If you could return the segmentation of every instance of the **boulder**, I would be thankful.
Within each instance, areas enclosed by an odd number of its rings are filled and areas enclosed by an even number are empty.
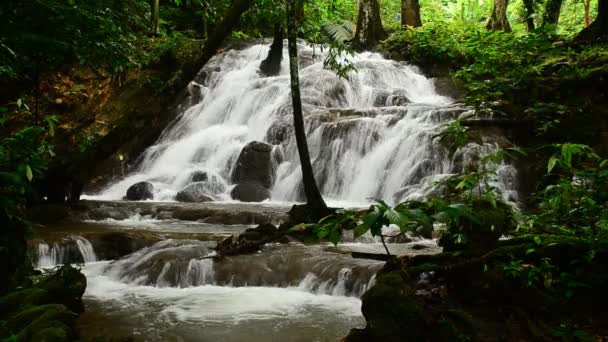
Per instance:
[[[272,150],[272,145],[265,143],[256,141],[252,141],[243,148],[237,160],[232,176],[232,181],[238,184],[248,182],[257,182],[263,187],[268,189],[272,186],[273,180],[272,158],[271,154]]]
[[[200,182],[207,181],[209,177],[206,171],[193,171],[190,177],[190,181],[193,182]]]
[[[235,185],[231,192],[231,198],[245,202],[260,202],[270,198],[270,190],[266,188],[257,182],[246,182]]]
[[[192,202],[196,203],[201,202],[206,202],[213,201],[213,198],[207,195],[208,188],[204,182],[196,182],[198,183],[193,183],[177,193],[175,199],[180,202]]]
[[[126,195],[124,199],[129,200],[136,201],[149,199],[153,199],[153,192],[154,188],[152,184],[148,182],[138,182],[129,187],[127,191]]]

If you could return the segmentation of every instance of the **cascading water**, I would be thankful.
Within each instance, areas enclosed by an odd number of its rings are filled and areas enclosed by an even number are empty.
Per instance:
[[[44,242],[37,245],[38,260],[35,267],[42,268],[46,268],[67,263],[78,262],[84,262],[84,263],[97,261],[97,257],[90,242],[86,239],[80,236],[74,235],[70,235],[65,238],[66,242],[62,244],[56,243],[51,246]]]
[[[434,180],[453,171],[453,166],[444,148],[433,139],[439,126],[463,113],[465,109],[453,104],[451,99],[437,94],[432,80],[425,77],[413,66],[383,58],[377,53],[359,53],[352,59],[357,70],[346,79],[337,78],[334,72],[323,69],[323,55],[314,53],[311,47],[300,45],[301,80],[302,98],[311,157],[321,191],[326,198],[354,203],[367,202],[369,198],[382,198],[391,202],[421,196],[430,191]],[[264,77],[259,74],[259,64],[269,51],[266,45],[256,45],[243,50],[230,50],[214,57],[196,78],[201,84],[193,82],[190,89],[201,100],[185,111],[162,135],[158,142],[145,152],[136,170],[93,197],[112,200],[121,199],[130,185],[146,180],[155,186],[154,200],[173,200],[177,192],[189,184],[193,172],[205,171],[211,184],[206,190],[217,199],[230,200],[231,174],[240,151],[249,141],[264,141],[273,145],[274,167],[271,201],[297,201],[302,199],[300,167],[293,133],[287,59],[283,59],[280,76]]]

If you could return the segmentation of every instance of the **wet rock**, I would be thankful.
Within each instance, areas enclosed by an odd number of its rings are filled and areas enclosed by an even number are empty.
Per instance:
[[[190,178],[191,182],[200,182],[207,181],[209,177],[206,171],[195,171],[191,174]]]
[[[280,121],[275,121],[269,128],[266,135],[265,140],[274,145],[278,145],[281,144],[286,143],[293,134],[293,125],[288,122]]]
[[[378,277],[377,283],[362,296],[362,312],[366,319],[367,323],[365,330],[350,334],[346,341],[351,342],[361,341],[360,336],[367,337],[366,341],[393,341],[397,342],[412,341],[425,341],[428,333],[423,305],[415,295],[414,290],[408,286],[398,274],[390,273]]]
[[[144,232],[105,232],[101,234],[82,234],[90,242],[94,249],[98,259],[103,260],[115,260],[149,246],[161,240],[161,237],[155,234]]]
[[[465,94],[464,89],[464,84],[460,81],[451,78],[445,77],[439,77],[434,79],[435,91],[440,95],[449,97],[458,101],[462,100]]]
[[[270,198],[270,190],[266,188],[257,182],[246,182],[235,185],[231,192],[231,198],[245,202],[260,202]]]
[[[203,202],[208,202],[213,201],[212,197],[206,194],[208,188],[204,182],[196,182],[198,183],[193,183],[177,193],[175,199],[180,202],[196,202],[194,203]]]
[[[88,217],[92,220],[101,220],[109,218],[116,220],[123,220],[128,218],[132,215],[127,209],[119,207],[111,206],[104,206],[100,207],[91,209],[88,213]]]
[[[154,188],[152,184],[148,182],[138,182],[129,187],[126,194],[125,199],[128,200],[136,201],[149,199],[153,199],[153,192]]]
[[[238,184],[246,182],[256,182],[265,188],[270,188],[273,182],[272,157],[271,158],[272,145],[257,141],[252,141],[243,148],[237,160],[232,177],[233,182]]]
[[[277,227],[269,223],[265,224],[262,224],[254,228],[249,228],[243,233],[239,235],[239,240],[244,240],[257,241],[274,237],[278,233]]]
[[[410,247],[414,250],[419,250],[428,249],[429,247],[429,246],[421,244],[415,244]]]

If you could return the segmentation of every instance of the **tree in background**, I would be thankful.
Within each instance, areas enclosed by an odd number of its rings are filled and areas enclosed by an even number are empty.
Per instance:
[[[401,0],[401,24],[404,28],[408,26],[414,27],[418,27],[422,26],[420,11],[420,5],[419,0]]]
[[[374,47],[379,42],[388,37],[383,27],[380,15],[380,8],[378,0],[359,0],[358,5],[357,21],[354,40],[354,45],[358,48],[365,49]]]
[[[533,31],[535,28],[534,17],[535,11],[534,4],[534,0],[523,0],[523,2],[525,9],[525,14],[526,16],[525,21],[526,27],[526,31],[529,32]]]
[[[608,0],[598,0],[598,14],[595,20],[589,26],[584,29],[577,35],[576,40],[582,42],[604,42],[608,41]]]
[[[159,28],[160,8],[159,10],[160,4],[160,0],[151,0],[150,9],[151,7],[151,35],[154,36],[158,36],[159,34]]]
[[[300,92],[298,62],[297,41],[297,29],[301,16],[298,15],[299,10],[295,0],[287,0],[287,32],[290,73],[291,90],[294,122],[294,127],[297,146],[300,159],[304,189],[307,201],[306,206],[306,215],[312,222],[328,215],[329,210],[317,186],[310,158],[306,137]],[[298,1],[298,6],[302,3]]]
[[[490,18],[487,24],[486,29],[493,31],[501,30],[507,32],[511,32],[512,30],[507,18],[507,14],[508,0],[494,0],[494,7]]]
[[[547,0],[545,11],[543,18],[542,26],[553,25],[557,25],[559,20],[561,9],[562,4],[562,0]]]

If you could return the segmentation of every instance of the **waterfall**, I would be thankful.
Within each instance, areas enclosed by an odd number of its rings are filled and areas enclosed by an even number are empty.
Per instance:
[[[247,286],[288,287],[312,293],[339,296],[361,296],[372,283],[376,272],[382,267],[383,263],[378,261],[351,258],[349,254],[327,252],[320,246],[289,245],[285,246],[266,246],[263,252],[252,255],[226,257],[220,260],[213,260],[214,253],[209,250],[204,242],[195,240],[164,240],[111,263],[104,268],[103,274],[123,283],[139,286],[170,287],[187,288],[208,285],[239,287]]]
[[[384,59],[380,54],[367,52],[356,54],[352,59],[357,71],[350,74],[349,79],[339,79],[334,72],[323,69],[323,53],[300,43],[301,86],[306,128],[312,162],[321,191],[327,199],[352,203],[366,203],[371,198],[381,198],[393,202],[421,197],[433,189],[433,182],[453,171],[453,164],[444,147],[433,138],[443,124],[461,115],[466,109],[436,92],[433,80],[422,75],[417,68],[406,63]],[[262,77],[258,71],[260,62],[267,56],[268,46],[256,45],[242,50],[229,50],[214,57],[191,83],[190,89],[199,102],[183,112],[163,133],[157,142],[144,152],[137,167],[127,176],[114,183],[92,198],[112,200],[121,199],[130,185],[146,180],[154,185],[154,200],[174,200],[176,194],[190,183],[194,172],[205,172],[213,182],[211,195],[220,200],[230,200],[231,176],[240,152],[249,141],[262,141],[273,145],[273,165],[271,201],[302,201],[301,176],[293,129],[288,69],[288,58],[284,58],[280,74],[275,77]]]
[[[86,239],[80,236],[74,235],[70,235],[60,242],[62,243],[56,242],[51,246],[45,242],[40,243],[38,244],[37,255],[38,259],[36,263],[36,268],[48,268],[67,263],[85,263],[97,261],[97,257],[94,251],[92,244]]]

